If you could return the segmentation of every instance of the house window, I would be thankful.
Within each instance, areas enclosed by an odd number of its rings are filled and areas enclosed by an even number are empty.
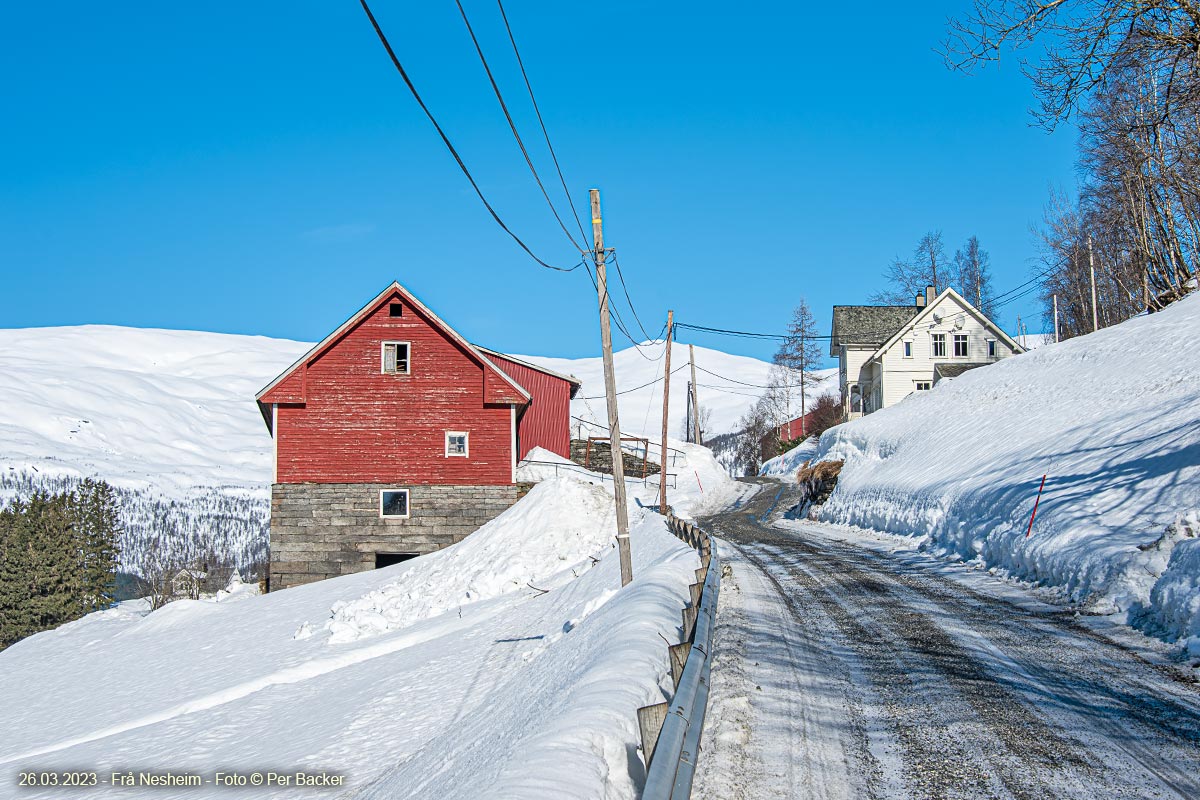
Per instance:
[[[912,341],[903,341],[903,353],[904,357],[908,358],[912,357]]]
[[[380,516],[386,518],[409,518],[409,489],[382,489],[380,493]]]
[[[946,357],[946,339],[944,333],[934,333],[932,336],[932,353],[933,357]]]
[[[381,372],[385,374],[410,374],[410,345],[406,342],[383,342],[382,347],[382,361]]]
[[[446,457],[464,457],[468,456],[469,436],[468,432],[463,432],[447,431],[445,435],[445,453]]]
[[[987,340],[987,353],[988,357],[993,358],[996,356],[996,340]]]
[[[932,386],[932,382],[928,381],[915,381],[916,391],[929,391]]]
[[[389,315],[392,317],[403,317],[403,307],[401,303],[396,302],[389,305]]]
[[[968,334],[955,334],[953,338],[954,340],[954,357],[968,357]]]

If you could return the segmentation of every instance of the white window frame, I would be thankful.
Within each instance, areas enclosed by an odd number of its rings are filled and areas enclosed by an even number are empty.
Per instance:
[[[931,333],[931,358],[946,358],[946,333],[938,333]],[[941,353],[938,352],[938,346],[939,342],[941,346]]]
[[[381,341],[380,358],[380,374],[403,375],[410,375],[412,370],[412,350],[411,343],[407,341]],[[386,351],[388,346],[397,346],[402,345],[407,349],[406,368],[403,372],[398,370],[389,373],[386,369]]]
[[[954,354],[953,358],[969,358],[970,354],[970,335],[966,333],[954,333],[952,336],[952,345]],[[960,355],[957,351],[960,337],[962,339],[964,352]]]
[[[456,457],[461,457],[465,458],[469,457],[469,432],[465,431],[445,431],[445,457],[449,458]],[[459,453],[450,451],[451,437],[463,437],[464,443],[464,447],[463,452]]]
[[[996,339],[986,339],[987,347],[987,355],[990,359],[996,357]]]
[[[913,342],[910,340],[903,340],[903,358],[913,358]]]
[[[914,381],[915,388],[914,391],[930,391],[932,388],[932,381],[926,380],[921,381]]]
[[[398,487],[379,489],[379,517],[385,519],[407,519],[411,517],[411,491],[407,488]],[[384,493],[403,492],[406,497],[405,505],[406,513],[402,515],[384,514]]]

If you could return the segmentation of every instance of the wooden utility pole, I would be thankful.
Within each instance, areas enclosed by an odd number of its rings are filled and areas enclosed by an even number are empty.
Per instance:
[[[603,365],[607,405],[614,486],[617,528],[617,538],[622,586],[628,585],[632,579],[632,569],[629,539],[629,528],[617,401],[606,274],[599,189],[590,189],[591,212],[594,240],[597,284],[602,342]]]
[[[669,388],[671,373],[671,348],[673,333],[673,310],[669,310],[666,331],[664,375],[663,404],[662,429],[660,461],[661,465],[659,477],[660,484],[659,503],[660,513],[666,515],[667,511],[666,484],[668,445],[667,447],[669,406]]]
[[[702,444],[700,433],[700,416],[698,402],[698,396],[696,382],[696,370],[694,356],[694,346],[689,343],[689,357],[691,368],[691,382],[690,386],[692,405],[693,440],[697,444]]]
[[[1059,343],[1059,315],[1057,294],[1053,294],[1053,314],[1054,336],[1054,342]]]
[[[1091,299],[1093,323],[1093,331],[1098,331],[1098,319],[1097,294],[1095,270],[1093,254],[1092,239],[1089,234],[1088,241],[1088,248],[1090,275],[1091,291]]]

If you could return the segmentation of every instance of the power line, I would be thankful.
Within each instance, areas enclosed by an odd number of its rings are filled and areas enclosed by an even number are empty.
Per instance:
[[[497,0],[500,12],[504,22],[513,50],[545,140],[560,180],[565,195],[580,232],[583,241],[587,242],[588,238],[571,197],[563,172],[552,144],[527,74],[508,19],[501,0]]]
[[[569,268],[554,266],[540,259],[521,238],[516,235],[504,222],[486,198],[456,149],[419,94],[414,84],[398,58],[376,19],[365,0],[359,1],[392,62],[420,107],[435,128],[444,144],[450,152],[482,203],[495,221],[534,261],[544,268],[562,272],[570,272],[578,268],[579,264]]]
[[[513,135],[517,142],[528,167],[552,212],[564,233],[576,248],[583,252],[589,249],[575,240],[563,221],[549,195],[533,163],[526,147],[516,127],[513,119],[467,16],[461,0],[455,0],[471,39]],[[582,241],[587,242],[586,235]]]
[[[650,337],[641,321],[632,301],[628,287],[623,275],[619,261],[614,250],[612,259],[617,271],[618,278],[622,286],[626,300],[635,319],[644,336],[648,340],[655,337]]]
[[[621,395],[626,394],[646,388],[662,381],[664,378],[660,376],[649,382],[636,387],[629,388],[615,393],[617,395]],[[574,398],[580,400],[589,400],[604,399],[605,395],[591,396],[579,398]],[[679,371],[688,367],[686,363],[671,371],[672,375]]]
[[[618,329],[633,345],[638,354],[648,361],[656,361],[662,358],[665,353],[665,347],[662,354],[656,357],[651,357],[642,352],[643,345],[639,343],[630,331],[614,305],[611,305],[611,295],[606,284],[604,299],[610,301],[610,311],[613,316],[613,321]],[[585,270],[595,290],[599,292],[598,285],[589,265],[585,259],[584,266]]]

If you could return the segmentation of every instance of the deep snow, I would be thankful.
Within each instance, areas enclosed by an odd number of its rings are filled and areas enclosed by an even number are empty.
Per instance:
[[[0,654],[0,785],[14,786],[18,771],[88,768],[106,778],[112,770],[193,770],[211,779],[214,771],[331,770],[346,775],[347,793],[360,798],[448,797],[634,798],[641,780],[635,709],[665,699],[669,678],[664,640],[678,640],[679,616],[698,562],[694,552],[667,533],[662,517],[642,508],[654,491],[634,484],[631,505],[634,583],[620,589],[610,490],[597,475],[579,473],[541,482],[518,504],[456,546],[405,563],[261,596],[237,593],[217,601],[179,601],[151,614],[135,601],[26,639]],[[692,469],[715,480],[705,492],[683,487],[671,499],[683,512],[694,512],[734,490],[706,450],[689,451]],[[162,789],[113,790],[102,787],[89,796],[159,797]],[[227,790],[210,785],[186,791],[189,797],[226,796]],[[246,796],[291,797],[296,790],[263,788]],[[22,798],[59,797],[60,790],[24,789]]]
[[[923,547],[1055,589],[1097,613],[1127,613],[1129,621],[1145,631],[1171,639],[1200,635],[1200,558],[1185,525],[1167,528],[1200,506],[1200,360],[1193,356],[1200,325],[1200,295],[1153,314],[966,373],[887,409],[827,431],[821,439],[817,458],[846,460],[837,488],[820,513],[821,520],[928,539]],[[1026,532],[1043,473],[1047,480],[1030,537]]]

